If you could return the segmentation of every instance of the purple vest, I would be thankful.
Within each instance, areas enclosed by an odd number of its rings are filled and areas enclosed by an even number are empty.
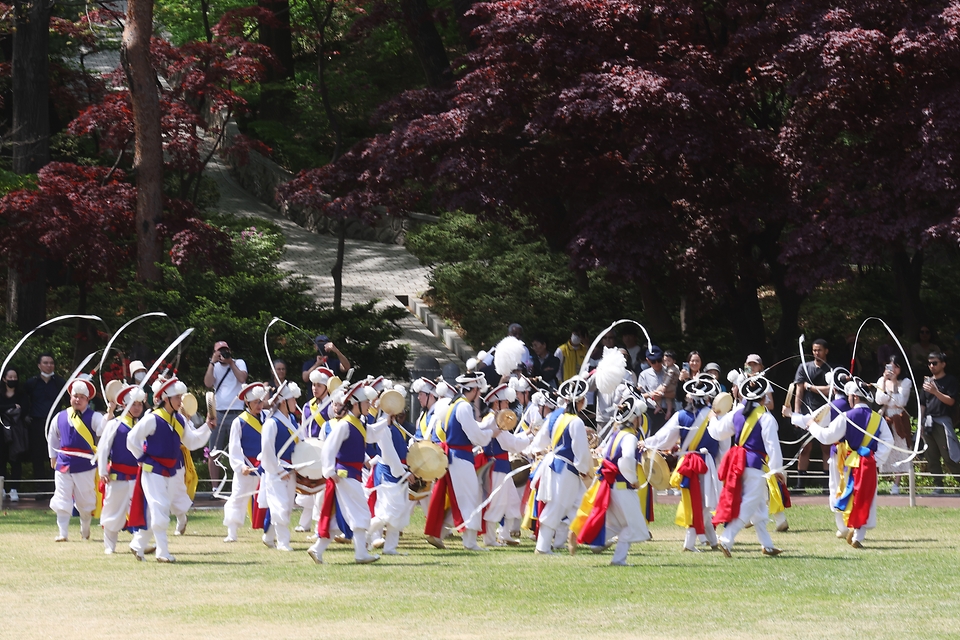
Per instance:
[[[144,466],[144,471],[167,477],[175,475],[178,469],[183,466],[180,437],[174,428],[156,413],[153,414],[156,424],[155,433],[147,437],[145,443],[145,454],[141,461]],[[179,420],[183,425],[183,418],[174,413],[174,418]]]
[[[365,457],[365,450],[366,444],[364,436],[358,428],[349,420],[345,418],[344,420],[349,426],[347,438],[341,445],[336,457],[336,467],[338,471],[343,470],[347,471],[349,477],[359,481],[362,476],[361,471],[355,466],[363,464]]]
[[[868,424],[871,416],[874,412],[867,406],[858,406],[845,413],[847,418],[862,429],[862,431],[848,422],[846,425],[846,432],[844,438],[850,448],[855,450],[859,449],[862,442],[867,437],[864,433],[867,429]],[[878,444],[877,437],[870,437],[866,447],[872,452],[876,452]]]
[[[127,436],[132,428],[122,422],[118,426],[112,445],[109,458],[110,462],[114,465],[124,465],[133,468],[137,467],[139,462],[127,448]],[[135,480],[136,474],[125,473],[116,469],[112,469],[112,473],[116,474],[118,480]]]
[[[762,430],[759,418],[742,446],[746,451],[746,465],[751,468],[762,469],[766,458],[766,452],[762,436]],[[733,422],[735,426],[734,444],[739,444],[742,431],[747,419],[743,414],[742,404],[733,417]],[[763,410],[760,406],[752,411]]]
[[[305,404],[303,413],[307,430],[307,437],[315,438],[319,437],[321,426],[325,424],[329,419],[329,414],[331,403],[328,401],[330,397],[325,397],[316,416],[312,415],[308,420],[306,417],[307,413],[306,409],[310,409],[310,403]],[[329,428],[326,428],[325,436],[329,434]],[[324,401],[326,404],[322,404]]]
[[[73,409],[67,409],[57,413],[57,422],[59,433],[59,449],[86,452],[92,455],[93,451],[89,445],[71,425],[68,415]],[[64,453],[57,453],[56,470],[69,473],[77,473],[89,471],[97,467],[95,461],[83,457],[68,455]],[[89,407],[80,415],[81,421],[89,428],[92,437],[97,438],[92,426],[93,408]]]

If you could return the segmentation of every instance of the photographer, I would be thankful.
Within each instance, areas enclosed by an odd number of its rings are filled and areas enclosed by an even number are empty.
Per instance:
[[[247,367],[243,359],[235,359],[229,346],[225,341],[217,341],[204,376],[204,385],[213,390],[217,415],[206,418],[213,432],[210,443],[210,450],[225,450],[229,430],[234,418],[238,417],[244,408],[237,396],[241,388],[246,382],[248,377]],[[208,460],[211,481],[217,482],[221,476],[219,468],[215,465],[213,455]]]
[[[310,374],[315,370],[321,367],[326,367],[338,377],[350,370],[350,362],[326,335],[317,335],[312,342],[317,354],[313,359],[305,361],[302,371],[302,379],[305,384],[310,384]]]

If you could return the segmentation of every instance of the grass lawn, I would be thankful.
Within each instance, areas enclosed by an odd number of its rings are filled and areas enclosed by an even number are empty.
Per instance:
[[[856,550],[834,537],[833,518],[823,506],[796,506],[788,512],[791,529],[772,536],[785,553],[777,558],[762,557],[753,530],[742,531],[731,560],[718,552],[680,553],[682,530],[672,524],[673,506],[657,505],[653,542],[634,546],[626,568],[608,566],[611,553],[535,557],[530,539],[517,549],[498,549],[482,554],[464,552],[456,539],[445,553],[423,543],[420,510],[399,547],[408,554],[365,566],[352,565],[352,547],[331,544],[322,567],[311,563],[303,534],[294,534],[295,554],[267,550],[250,529],[242,530],[239,544],[224,545],[220,511],[192,512],[186,537],[170,537],[177,564],[137,563],[128,552],[105,557],[98,527],[91,542],[80,541],[78,519],[72,520],[70,543],[54,543],[56,523],[52,511],[13,511],[0,515],[0,638],[41,638],[79,634],[89,637],[164,638],[201,637],[290,638],[417,637],[440,638],[663,637],[808,637],[931,638],[960,637],[960,509],[880,508],[878,529],[868,534],[865,550]],[[129,534],[121,534],[119,549],[126,550]]]

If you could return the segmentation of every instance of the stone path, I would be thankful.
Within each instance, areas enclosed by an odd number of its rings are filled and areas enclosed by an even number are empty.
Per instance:
[[[285,256],[279,267],[307,279],[312,294],[321,304],[332,305],[334,286],[330,272],[336,258],[336,238],[305,230],[247,193],[231,176],[227,166],[216,158],[207,166],[207,175],[215,180],[220,190],[219,212],[269,220],[282,228],[287,243]],[[345,244],[342,303],[347,305],[379,299],[378,306],[393,305],[406,308],[397,297],[419,297],[428,287],[429,269],[420,265],[417,259],[402,246],[346,239]],[[415,359],[420,356],[431,356],[437,359],[442,367],[451,362],[463,368],[463,363],[409,311],[400,324],[404,334],[399,341],[411,347],[406,367],[411,368]]]

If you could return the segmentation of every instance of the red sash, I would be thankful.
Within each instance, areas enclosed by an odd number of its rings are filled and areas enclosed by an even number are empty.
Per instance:
[[[318,537],[323,538],[330,538],[330,524],[333,517],[334,517],[335,495],[337,484],[331,477],[326,480],[324,498],[321,506],[320,515],[318,523]],[[349,467],[358,471],[362,470],[362,463],[356,463],[340,462],[339,464]]]
[[[146,502],[144,493],[142,487],[142,478],[143,470],[141,465],[138,469],[133,489],[132,499],[124,529],[134,531],[147,528],[146,517]]]
[[[676,470],[678,474],[688,479],[688,488],[691,508],[692,524],[697,534],[705,534],[705,527],[703,517],[703,500],[700,479],[700,475],[707,472],[707,466],[702,457],[694,452],[684,455],[682,461]]]
[[[454,519],[454,525],[459,526],[463,521],[457,502],[448,470],[442,477],[435,482],[432,491],[424,531],[425,535],[440,538],[446,511],[446,501],[449,497]],[[440,443],[445,453],[449,453],[449,446],[445,443]]]
[[[872,454],[868,456],[861,456],[859,460],[859,466],[852,469],[854,483],[853,502],[847,523],[848,527],[854,529],[860,528],[867,523],[877,487],[877,468],[875,458]]]
[[[375,517],[375,507],[377,496],[377,490],[375,484],[375,466],[369,473],[365,487],[371,490],[368,497],[368,505],[371,517]]]
[[[602,479],[598,487],[591,512],[578,535],[578,542],[582,544],[588,544],[594,541],[603,529],[605,525],[606,512],[609,507],[611,487],[615,483],[619,469],[617,465],[609,460],[604,459],[602,465],[598,471]]]
[[[719,479],[723,482],[723,486],[712,522],[714,525],[731,522],[736,519],[739,515],[743,489],[743,477],[746,466],[746,449],[735,444],[724,456],[718,473]]]

